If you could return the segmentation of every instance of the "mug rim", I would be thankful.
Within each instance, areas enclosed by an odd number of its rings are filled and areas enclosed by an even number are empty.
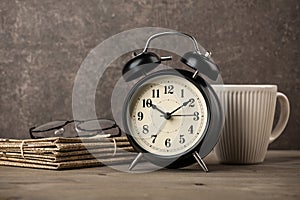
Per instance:
[[[219,85],[212,85],[212,87],[218,89],[216,88],[230,89],[243,90],[264,89],[268,89],[272,90],[277,91],[277,85],[273,84],[221,84]]]

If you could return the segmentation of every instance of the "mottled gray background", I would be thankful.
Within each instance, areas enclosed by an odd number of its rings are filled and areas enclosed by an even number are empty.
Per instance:
[[[28,137],[27,129],[31,126],[56,119],[68,119],[72,118],[71,102],[73,81],[81,63],[91,49],[107,38],[122,31],[138,27],[151,26],[163,27],[182,31],[194,35],[203,46],[213,52],[213,57],[221,69],[225,83],[262,83],[277,84],[280,91],[284,92],[290,99],[291,109],[290,121],[283,135],[270,146],[274,149],[299,149],[300,133],[299,134],[300,110],[300,65],[299,52],[300,12],[299,8],[300,2],[296,0],[266,0],[262,1],[246,0],[227,0],[211,1],[197,0],[131,1],[123,0],[119,1],[79,0],[75,1],[67,0],[42,1],[38,0],[19,1],[15,0],[0,0],[0,137],[24,138]],[[102,98],[99,107],[99,114],[105,117],[110,117],[105,105],[110,105],[109,96]],[[107,73],[108,78],[120,73],[122,65],[115,65]],[[100,87],[104,88],[110,85],[109,81]]]

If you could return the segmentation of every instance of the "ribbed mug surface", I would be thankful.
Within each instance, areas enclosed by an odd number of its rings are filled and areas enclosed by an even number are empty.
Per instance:
[[[239,164],[249,164],[260,163],[264,160],[268,146],[273,123],[276,101],[277,85],[271,85],[257,86],[255,85],[227,85],[214,88],[217,94],[223,107],[225,115],[225,122],[220,139],[215,149],[217,155],[220,161],[224,163]]]

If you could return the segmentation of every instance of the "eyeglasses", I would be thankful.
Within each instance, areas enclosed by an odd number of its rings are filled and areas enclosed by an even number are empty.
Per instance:
[[[52,137],[91,137],[95,136],[112,137],[117,137],[121,135],[121,129],[114,120],[106,119],[93,119],[89,120],[62,120],[49,122],[45,124],[41,125],[37,127],[33,127],[29,129],[30,138],[34,139]],[[73,123],[75,126],[66,126]]]

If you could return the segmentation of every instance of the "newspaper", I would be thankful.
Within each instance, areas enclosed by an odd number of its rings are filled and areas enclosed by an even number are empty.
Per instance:
[[[134,150],[128,141],[126,137],[104,138],[71,138],[53,137],[55,138],[33,139],[20,140],[16,139],[6,139],[0,138],[0,165],[36,168],[43,169],[68,169],[85,167],[100,166],[107,164],[113,165],[129,163],[135,158]]]

